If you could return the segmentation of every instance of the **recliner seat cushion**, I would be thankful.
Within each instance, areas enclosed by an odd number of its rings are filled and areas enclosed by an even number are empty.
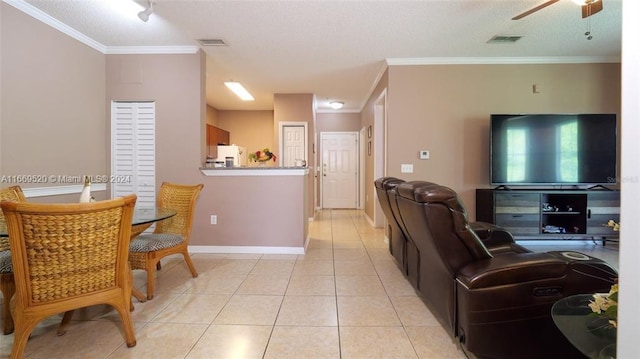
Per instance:
[[[523,253],[519,254],[507,254],[493,257],[489,260],[482,260],[474,262],[460,269],[457,275],[457,279],[469,289],[492,287],[538,280],[544,280],[554,278],[564,278],[569,270],[567,261],[562,260],[547,253]]]

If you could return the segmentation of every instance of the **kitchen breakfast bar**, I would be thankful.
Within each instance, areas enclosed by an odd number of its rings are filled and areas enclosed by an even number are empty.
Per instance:
[[[206,220],[197,221],[196,225],[205,227],[211,238],[200,238],[197,243],[191,243],[190,250],[195,252],[242,253],[267,253],[304,254],[308,238],[309,206],[309,169],[305,167],[233,167],[231,168],[199,168],[204,176],[205,188],[213,189],[205,199],[199,198],[207,208],[200,208],[206,215]]]

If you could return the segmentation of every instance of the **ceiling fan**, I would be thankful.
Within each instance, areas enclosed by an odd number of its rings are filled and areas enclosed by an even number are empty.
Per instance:
[[[582,13],[582,18],[585,18],[597,13],[603,9],[603,0],[575,0],[573,1],[581,5]],[[512,20],[518,20],[536,12],[559,1],[560,0],[549,0],[512,18]]]

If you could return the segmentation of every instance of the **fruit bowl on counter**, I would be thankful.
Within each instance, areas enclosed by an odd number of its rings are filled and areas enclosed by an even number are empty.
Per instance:
[[[271,161],[276,162],[277,158],[277,156],[270,151],[269,148],[264,148],[263,150],[259,150],[248,154],[248,159],[253,162],[256,162],[263,166],[267,164],[267,162]]]

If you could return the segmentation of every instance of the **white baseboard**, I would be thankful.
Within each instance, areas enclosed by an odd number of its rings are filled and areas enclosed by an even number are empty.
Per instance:
[[[373,219],[370,218],[367,213],[363,211],[364,215],[364,216],[367,221],[372,227],[376,228],[375,223],[373,220]]]

